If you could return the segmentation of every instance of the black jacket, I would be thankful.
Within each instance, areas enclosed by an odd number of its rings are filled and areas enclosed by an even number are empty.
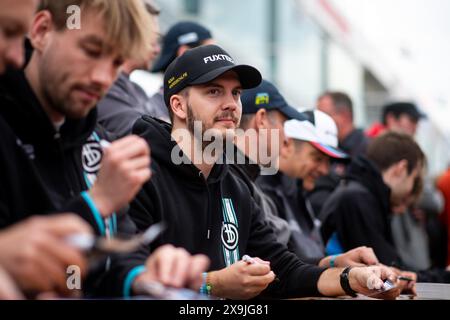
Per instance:
[[[58,132],[42,108],[26,79],[23,71],[14,71],[0,77],[0,132],[2,139],[0,145],[0,228],[4,228],[33,215],[46,215],[61,212],[75,212],[87,221],[94,229],[97,234],[114,236],[117,232],[129,234],[137,232],[135,226],[127,215],[114,216],[104,221],[95,211],[91,211],[89,204],[82,195],[94,181],[102,158],[100,139],[105,138],[101,129],[96,126],[96,110],[92,111],[84,120],[67,120]],[[147,250],[135,256],[117,259],[112,257],[113,262],[107,273],[104,265],[91,273],[85,285],[85,292],[108,296],[122,294],[124,281],[129,271],[143,263]]]
[[[402,265],[393,242],[390,224],[391,209],[390,204],[390,189],[384,182],[380,172],[372,162],[363,157],[357,157],[350,165],[347,177],[335,191],[324,205],[320,215],[323,222],[322,231],[324,241],[328,240],[335,231],[341,244],[345,251],[361,246],[367,246],[372,247],[380,262],[387,265]]]
[[[219,270],[238,261],[245,254],[270,261],[272,268],[281,281],[271,288],[271,293],[280,296],[299,296],[318,295],[317,282],[324,269],[304,264],[284,246],[276,241],[274,233],[265,220],[252,198],[249,186],[242,180],[229,172],[228,165],[216,164],[207,180],[193,164],[175,164],[170,157],[177,154],[187,161],[176,143],[171,140],[171,127],[163,122],[145,116],[135,124],[133,132],[142,136],[148,141],[152,149],[152,164],[153,176],[132,204],[130,212],[139,229],[143,230],[155,222],[165,221],[169,230],[162,236],[161,243],[169,243],[186,248],[191,254],[204,253],[211,259],[211,270]]]
[[[150,99],[141,87],[137,84],[131,81],[129,75],[121,73],[118,78],[104,98],[99,102],[97,107],[98,115],[98,122],[110,132],[114,134],[118,137],[122,137],[131,134],[132,128],[135,122],[144,114],[148,114],[151,109]]]
[[[280,172],[272,176],[262,176],[258,178],[257,182],[260,187],[273,201],[276,205],[280,217],[288,221],[291,232],[291,236],[289,242],[289,248],[299,256],[303,260],[313,264],[318,264],[325,254],[325,249],[320,234],[319,223],[314,214],[307,200],[303,194],[302,181],[291,178]]]

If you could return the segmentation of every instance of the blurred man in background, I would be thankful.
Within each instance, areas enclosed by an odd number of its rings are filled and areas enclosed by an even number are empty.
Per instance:
[[[149,47],[148,54],[141,59],[128,59],[121,68],[121,72],[118,78],[104,98],[98,103],[98,119],[99,123],[118,138],[120,138],[131,134],[131,130],[136,120],[145,114],[150,114],[153,109],[152,103],[150,99],[144,91],[141,86],[130,80],[131,73],[137,70],[150,70],[161,51],[159,40],[160,36],[158,16],[159,16],[159,10],[155,5],[152,0],[143,0],[151,20],[151,29],[147,30],[151,42]]]
[[[367,130],[366,135],[372,138],[376,137],[385,131],[393,131],[407,134],[411,136],[415,136],[418,126],[419,121],[425,117],[419,110],[414,103],[406,102],[397,102],[383,106],[381,121],[383,122],[374,124],[371,128]]]
[[[152,72],[164,74],[170,63],[190,49],[201,46],[213,44],[215,43],[213,36],[210,30],[204,26],[196,22],[187,21],[183,21],[175,24],[169,29],[163,39],[162,50],[160,56],[153,66]],[[163,98],[163,87],[161,87],[159,91],[152,95],[151,100],[151,108],[149,115],[167,122],[171,122],[169,112]]]

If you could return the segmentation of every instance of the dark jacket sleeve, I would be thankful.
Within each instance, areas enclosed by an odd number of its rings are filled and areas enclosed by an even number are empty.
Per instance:
[[[401,265],[401,261],[394,246],[387,238],[388,226],[384,224],[384,220],[380,213],[379,205],[374,198],[366,192],[350,193],[343,194],[333,213],[335,220],[337,234],[342,246],[346,251],[361,246],[367,246],[373,249],[380,262],[387,265]]]
[[[125,91],[121,89],[119,85],[115,84],[107,94],[99,103],[97,107],[98,115],[98,122],[107,130],[117,135],[117,137],[123,137],[131,134],[134,123],[141,118],[144,113],[133,104],[139,103],[137,102],[138,96],[132,97]],[[146,97],[145,93],[141,93]]]
[[[78,196],[70,200],[59,212],[65,212],[76,213],[92,226],[94,228],[94,232],[98,235],[105,235],[105,227],[104,220],[100,214],[91,198],[85,193],[83,193]]]
[[[293,297],[320,296],[317,286],[318,281],[321,275],[326,269],[304,263],[284,245],[278,242],[273,231],[264,219],[258,206],[252,200],[252,217],[251,232],[247,246],[248,254],[271,262],[271,266],[279,281],[274,282],[265,293],[276,298],[284,297],[286,298]]]

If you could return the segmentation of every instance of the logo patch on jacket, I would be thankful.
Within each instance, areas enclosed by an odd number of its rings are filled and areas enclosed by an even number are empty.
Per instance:
[[[229,250],[232,251],[236,249],[238,245],[239,241],[239,238],[238,229],[236,225],[232,223],[226,222],[224,222],[222,226],[221,234],[221,238],[223,246]]]
[[[82,153],[82,161],[83,169],[86,173],[90,174],[97,173],[100,169],[101,162],[103,153],[102,152],[102,148],[99,142],[90,140],[83,146]]]

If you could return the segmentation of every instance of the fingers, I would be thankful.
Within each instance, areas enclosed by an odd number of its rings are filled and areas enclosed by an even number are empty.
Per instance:
[[[135,158],[131,159],[127,162],[126,169],[131,170],[137,170],[150,169],[150,166],[151,162],[150,157],[137,157],[139,158]]]
[[[245,273],[251,276],[262,276],[266,275],[271,272],[271,270],[270,265],[266,264],[254,263],[256,264],[250,264],[250,265],[244,262],[238,262],[246,264],[244,266]]]
[[[38,276],[43,281],[45,281],[42,288],[39,288],[39,292],[56,291],[66,297],[69,293],[69,288],[67,287],[66,268],[63,264],[52,256],[43,252],[40,257],[43,257],[36,262],[36,266],[40,272]]]
[[[261,259],[257,257],[254,257],[256,258],[252,258],[258,263],[263,264],[270,265],[270,261],[266,261]]]
[[[152,173],[150,168],[148,167],[146,167],[142,169],[139,169],[131,173],[131,178],[135,186],[136,186],[139,190],[143,184],[149,180],[150,180]],[[132,170],[128,171],[131,172],[131,171]]]
[[[11,278],[9,276],[1,267],[0,269],[0,300],[20,300],[24,299],[24,297],[20,291],[18,289]]]
[[[165,284],[178,288],[184,287],[183,286],[186,281],[188,277],[188,273],[190,265],[190,256],[185,250],[181,249],[177,249],[173,254],[173,259],[172,265],[169,272],[170,282]]]
[[[375,274],[371,274],[367,279],[366,283],[366,287],[370,290],[379,290],[383,288],[383,286],[384,282],[381,280],[379,276]]]
[[[151,255],[147,263],[148,269],[154,276],[154,280],[158,281],[167,286],[178,287],[182,287],[186,282],[188,278],[190,263],[190,255],[183,249],[175,249],[172,245],[167,245],[160,248]]]
[[[130,159],[140,157],[150,157],[150,150],[149,146],[145,140],[137,136],[129,136],[112,143],[110,147],[109,147],[104,150],[105,157],[109,158],[111,156],[115,159],[119,161],[123,159]],[[114,157],[118,157],[117,159]]]
[[[380,268],[381,276],[382,279],[389,279],[392,283],[396,283],[397,282],[397,278],[395,272],[390,268],[383,266],[377,267]]]
[[[41,246],[41,250],[46,253],[59,263],[64,270],[69,266],[73,265],[79,267],[83,274],[87,268],[87,262],[82,252],[70,246],[65,244],[57,239],[49,238],[49,242],[47,242]]]
[[[377,265],[379,262],[372,248],[364,247],[363,246],[359,252],[360,254],[360,261],[365,264],[368,265]]]
[[[84,272],[86,267],[86,262],[82,254],[75,249],[63,244],[56,239],[49,235],[45,235],[40,238],[37,249],[40,252],[37,252],[38,257],[36,261],[42,271],[43,274],[45,274],[50,286],[50,290],[54,290],[66,296],[70,294],[70,290],[67,286],[67,266],[72,265],[78,266]],[[49,291],[47,290],[41,290],[44,291]]]
[[[259,287],[264,287],[263,291],[270,283],[271,283],[274,281],[276,276],[274,272],[272,271],[271,270],[268,274],[261,276],[252,276],[252,280],[251,281],[252,285]]]
[[[31,218],[35,220],[31,223],[37,223],[43,226],[41,227],[48,231],[56,237],[65,237],[74,234],[92,234],[93,232],[92,227],[86,222],[81,218],[73,214],[65,213],[67,214],[63,214],[55,215],[48,217],[43,217]]]

